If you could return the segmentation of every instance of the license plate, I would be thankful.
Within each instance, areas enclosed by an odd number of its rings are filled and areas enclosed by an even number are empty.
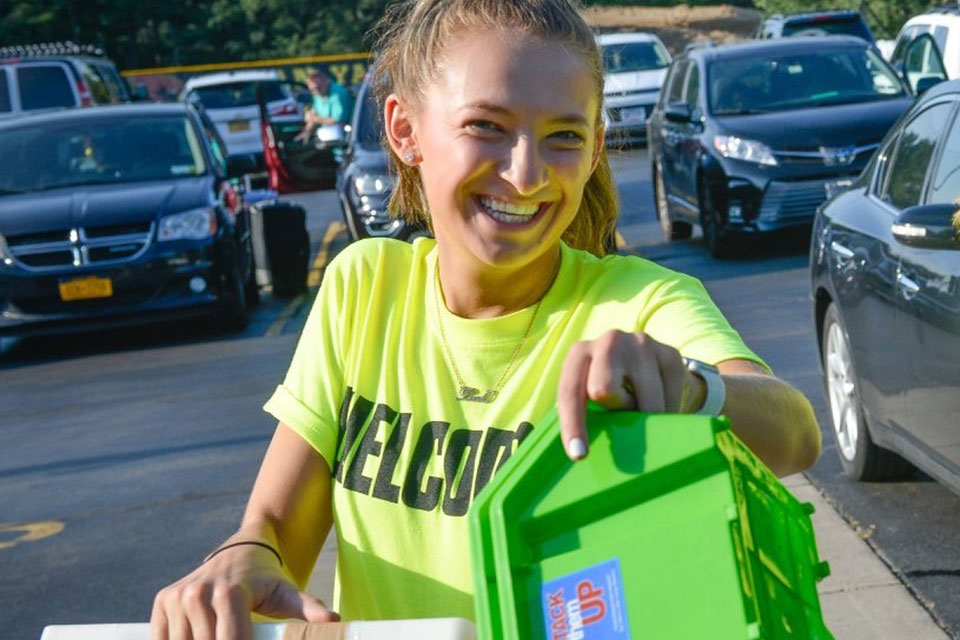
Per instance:
[[[250,121],[246,120],[236,120],[228,122],[228,127],[229,131],[234,132],[243,131],[247,131],[251,129]]]
[[[90,277],[85,277],[62,282],[59,283],[59,288],[60,296],[63,301],[111,297],[113,294],[112,282],[110,278]]]
[[[623,108],[621,112],[621,120],[624,122],[628,122],[632,124],[640,124],[645,123],[646,117],[646,112],[644,107],[630,107],[626,108]]]

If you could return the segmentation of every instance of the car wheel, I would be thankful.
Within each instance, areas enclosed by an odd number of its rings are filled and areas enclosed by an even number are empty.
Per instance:
[[[906,476],[914,470],[914,466],[894,452],[876,445],[871,436],[860,400],[858,385],[846,333],[840,321],[836,306],[831,303],[824,316],[822,336],[822,357],[824,380],[831,421],[840,461],[847,476],[858,481],[887,480]]]
[[[248,247],[250,259],[249,260],[250,264],[248,276],[244,288],[244,294],[246,305],[251,307],[259,304],[260,300],[260,292],[256,277],[256,267],[251,239]]]
[[[725,228],[725,224],[711,199],[710,192],[701,182],[698,189],[698,197],[700,209],[700,223],[705,243],[711,255],[715,258],[726,258],[733,257],[737,252],[730,232]]]
[[[249,312],[246,301],[246,284],[240,272],[238,264],[233,271],[231,291],[228,299],[220,314],[222,324],[228,331],[239,331],[245,328],[249,322]]]
[[[665,185],[662,176],[661,164],[659,162],[655,164],[654,173],[654,195],[657,215],[663,232],[664,238],[669,241],[687,239],[691,237],[692,233],[692,224],[682,221],[672,221],[669,216],[669,211]]]

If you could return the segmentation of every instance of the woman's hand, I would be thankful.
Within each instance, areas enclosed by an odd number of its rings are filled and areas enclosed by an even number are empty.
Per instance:
[[[642,332],[633,333],[611,330],[594,340],[578,342],[570,350],[565,361],[559,382],[557,403],[563,442],[568,455],[573,459],[581,459],[587,454],[586,415],[586,400],[591,400],[610,410],[636,410],[646,412],[695,412],[703,403],[706,387],[701,379],[687,370],[678,351],[672,347],[658,342]]]
[[[339,615],[328,610],[320,600],[299,590],[281,569],[277,558],[270,550],[254,545],[239,545],[219,552],[183,579],[161,590],[156,596],[151,617],[152,640],[250,640],[252,636],[250,611],[277,618],[296,618],[311,622],[327,622],[339,620]]]

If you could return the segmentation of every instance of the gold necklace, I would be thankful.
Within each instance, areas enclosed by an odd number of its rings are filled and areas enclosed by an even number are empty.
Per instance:
[[[438,263],[435,269],[435,282],[434,297],[442,344],[448,361],[458,384],[459,390],[456,400],[466,402],[476,402],[488,404],[494,402],[512,370],[514,365],[531,330],[545,294],[538,301],[531,316],[530,320],[522,336],[495,386],[482,394],[478,388],[467,385],[460,374],[445,334],[440,305],[440,287],[439,268]]]

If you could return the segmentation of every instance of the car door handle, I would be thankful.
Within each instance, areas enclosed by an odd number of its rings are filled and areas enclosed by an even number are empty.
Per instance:
[[[920,286],[915,281],[899,272],[897,274],[897,281],[900,288],[905,299],[910,300],[920,291]]]
[[[845,246],[833,240],[830,245],[830,249],[836,257],[840,266],[844,266],[855,257],[855,253]]]

